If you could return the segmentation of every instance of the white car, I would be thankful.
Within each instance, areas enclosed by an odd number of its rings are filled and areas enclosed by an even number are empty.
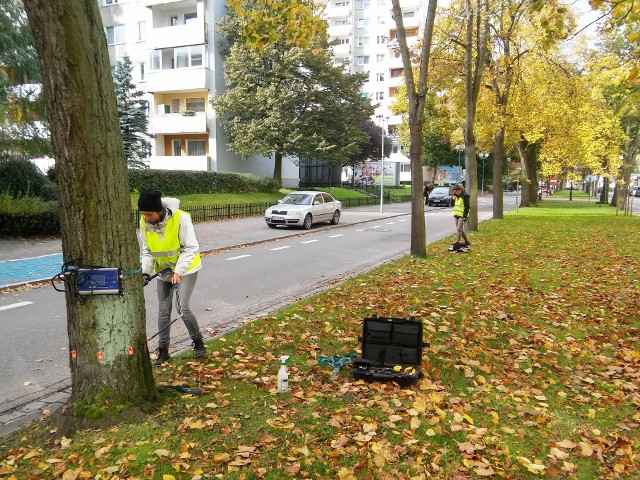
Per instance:
[[[342,203],[334,198],[328,193],[319,191],[296,191],[289,194],[279,201],[277,205],[272,206],[267,209],[265,213],[265,221],[270,228],[274,228],[279,225],[286,226],[297,226],[309,230],[313,224],[327,221],[334,225],[338,224],[340,219],[342,207]]]

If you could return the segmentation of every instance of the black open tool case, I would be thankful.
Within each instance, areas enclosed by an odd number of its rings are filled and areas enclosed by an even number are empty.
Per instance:
[[[414,385],[422,375],[420,371],[423,347],[430,345],[423,341],[423,324],[412,319],[373,317],[364,319],[361,341],[362,345],[362,357],[353,359],[352,364],[355,378],[372,382],[376,381],[385,382],[393,381],[403,386]]]

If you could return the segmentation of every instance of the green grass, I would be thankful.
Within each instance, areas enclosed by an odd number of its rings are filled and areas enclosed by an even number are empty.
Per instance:
[[[124,422],[115,428],[80,431],[69,440],[50,438],[55,425],[38,425],[0,441],[0,478],[60,478],[66,470],[80,478],[211,478],[238,479],[327,478],[335,479],[400,478],[476,479],[486,477],[518,479],[549,478],[575,479],[640,478],[640,402],[637,391],[640,368],[640,321],[638,317],[640,257],[636,242],[640,219],[616,214],[614,209],[587,203],[549,200],[481,224],[479,231],[470,233],[473,246],[469,254],[458,255],[445,252],[450,238],[428,245],[426,259],[406,257],[339,284],[328,291],[251,322],[211,342],[206,362],[174,357],[167,368],[154,370],[157,382],[183,382],[203,388],[203,396],[163,395],[157,412],[138,423]],[[429,347],[424,350],[422,369],[425,375],[415,386],[404,390],[393,384],[355,382],[347,366],[334,379],[330,368],[318,364],[317,356],[358,352],[362,319],[373,314],[391,317],[413,316],[422,321]],[[291,355],[289,394],[277,394],[274,387],[281,354]]]
[[[257,192],[239,193],[194,194],[180,195],[179,197],[181,206],[190,206],[188,207],[236,204],[265,203],[274,204],[292,190],[283,188],[278,193],[261,193]],[[366,195],[353,190],[337,187],[328,188],[321,187],[312,189],[329,192],[338,200],[344,200],[352,198],[361,198]],[[137,201],[140,194],[134,193],[130,195],[133,208],[137,208]]]

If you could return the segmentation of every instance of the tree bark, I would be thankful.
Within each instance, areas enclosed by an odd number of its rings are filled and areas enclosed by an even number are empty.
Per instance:
[[[131,218],[131,209],[123,142],[119,128],[116,101],[102,23],[96,1],[77,0],[24,0],[42,69],[44,89],[55,157],[61,220],[63,257],[65,262],[95,266],[118,267],[123,270],[123,295],[95,295],[80,297],[69,291],[70,282],[66,282],[66,300],[72,389],[73,415],[80,416],[87,412],[82,407],[101,408],[107,405],[141,403],[157,397],[146,344],[146,318],[139,269],[139,248]]]
[[[521,160],[522,168],[519,181],[520,181],[522,197],[521,198],[520,207],[527,207],[535,203],[535,186],[537,183],[535,169],[535,157],[537,148],[537,144],[528,142],[523,136],[517,144],[519,155]]]
[[[273,179],[278,182],[278,185],[282,186],[282,169],[283,157],[281,152],[277,151],[274,154],[274,168]]]

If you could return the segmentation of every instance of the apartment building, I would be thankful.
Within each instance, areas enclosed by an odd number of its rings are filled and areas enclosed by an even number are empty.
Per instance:
[[[333,47],[334,64],[343,64],[352,73],[367,73],[369,77],[363,88],[363,94],[370,98],[376,107],[373,120],[385,129],[387,134],[394,140],[390,160],[399,164],[399,181],[410,182],[410,162],[408,156],[404,154],[398,141],[397,128],[402,122],[402,117],[391,113],[390,107],[395,100],[398,88],[403,80],[404,69],[398,48],[396,24],[392,17],[391,0],[324,0],[325,8],[324,14],[328,22],[328,34]],[[403,21],[409,45],[415,45],[424,26],[427,4],[427,0],[402,0]]]
[[[140,90],[146,92],[150,107],[149,116],[149,132],[155,136],[152,155],[149,161],[150,168],[248,173],[261,176],[273,176],[274,160],[256,155],[245,161],[226,149],[227,142],[210,101],[216,93],[224,90],[223,70],[216,24],[226,13],[226,0],[97,0],[100,7],[112,68],[127,54],[134,65],[133,79]],[[297,186],[299,175],[297,165],[291,161],[283,161],[283,186]]]
[[[155,136],[152,155],[149,161],[150,168],[238,172],[266,176],[273,175],[274,160],[256,155],[245,161],[227,149],[225,136],[209,100],[225,88],[216,23],[226,14],[226,0],[98,0],[112,67],[128,54],[134,66],[133,79],[139,89],[147,93],[149,104],[149,132]],[[396,130],[402,119],[391,114],[389,107],[393,102],[403,74],[402,62],[396,47],[396,27],[391,15],[391,0],[326,0],[325,14],[328,22],[335,64],[343,64],[352,72],[365,72],[370,75],[362,91],[376,106],[374,121],[384,126],[388,135],[396,138]],[[426,0],[402,0],[404,22],[409,41],[417,41],[426,13]],[[402,152],[398,142],[394,140],[391,161],[400,163],[400,181],[410,181],[409,159]],[[299,168],[292,160],[284,160],[283,165],[283,186],[296,186],[299,178]]]

